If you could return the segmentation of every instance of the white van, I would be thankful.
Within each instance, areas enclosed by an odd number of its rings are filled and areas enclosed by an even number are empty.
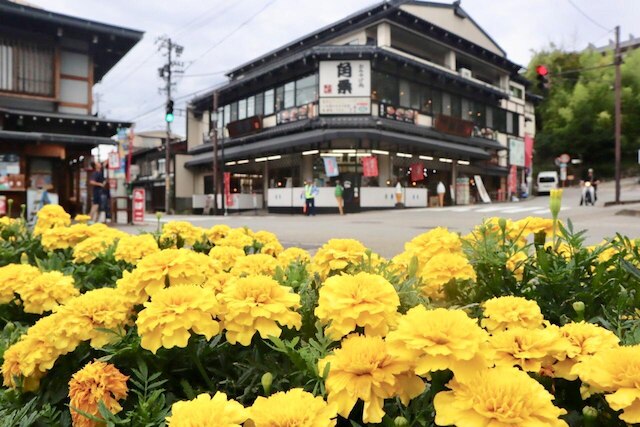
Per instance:
[[[559,179],[558,172],[554,171],[542,171],[537,174],[536,188],[538,194],[549,194],[551,189],[558,189]]]

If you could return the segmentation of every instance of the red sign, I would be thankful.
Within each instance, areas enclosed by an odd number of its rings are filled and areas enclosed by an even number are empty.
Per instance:
[[[231,173],[229,172],[224,172],[224,188],[225,200],[226,206],[233,206],[233,200],[230,189],[230,183]]]
[[[439,131],[445,133],[463,137],[471,137],[474,127],[474,123],[470,121],[464,120],[454,117],[441,114],[437,114],[435,121],[435,128]]]
[[[374,155],[369,157],[362,157],[363,171],[363,177],[374,177],[378,176],[378,164],[377,159]]]
[[[424,178],[424,165],[422,162],[418,162],[411,165],[410,169],[411,171],[411,179],[413,182],[422,181]]]
[[[508,189],[509,193],[514,194],[518,193],[517,192],[517,167],[516,165],[512,165],[510,169],[510,172],[508,178]]]
[[[565,154],[560,155],[558,158],[561,163],[565,163],[566,164],[570,162],[571,158],[569,154],[563,153]]]
[[[529,170],[532,166],[533,152],[534,140],[531,136],[527,134],[524,139],[525,145],[525,167],[529,168]]]
[[[133,224],[140,224],[144,223],[145,207],[145,188],[133,188]]]

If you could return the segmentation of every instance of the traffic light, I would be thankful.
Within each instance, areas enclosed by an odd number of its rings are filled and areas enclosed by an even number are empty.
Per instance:
[[[537,84],[538,88],[542,91],[545,91],[549,86],[548,74],[549,74],[548,68],[544,65],[538,65],[536,68],[537,79],[538,83]]]
[[[165,121],[169,123],[173,122],[174,120],[174,114],[173,110],[174,102],[173,100],[168,100],[166,106],[166,110]]]

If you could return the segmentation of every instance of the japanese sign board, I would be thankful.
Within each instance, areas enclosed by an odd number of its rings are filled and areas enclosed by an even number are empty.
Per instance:
[[[144,223],[145,205],[146,200],[145,193],[145,189],[139,187],[133,189],[133,206],[132,210],[133,222],[135,224],[140,224]]]
[[[325,174],[329,177],[334,177],[339,176],[339,170],[336,157],[323,157],[324,164],[325,168]]]
[[[422,162],[419,162],[411,164],[410,168],[411,172],[411,181],[415,182],[424,180],[425,175],[424,174],[424,165]]]
[[[309,103],[301,106],[289,108],[284,110],[279,111],[276,115],[276,120],[278,124],[293,122],[300,120],[303,120],[315,117],[316,115],[317,106],[313,103]]]
[[[363,171],[363,177],[374,177],[378,176],[378,164],[377,159],[374,155],[369,157],[362,157]]]
[[[371,71],[370,60],[343,60],[341,61],[320,61],[319,85],[320,93],[320,114],[328,115],[351,114],[370,114],[371,98]]]
[[[517,166],[515,165],[511,165],[508,177],[508,190],[510,194],[517,194],[517,187],[518,181],[517,170]]]
[[[227,207],[233,206],[234,203],[232,195],[231,196],[230,185],[231,173],[229,172],[224,172],[224,186],[225,202]]]
[[[120,156],[118,152],[119,151],[113,151],[109,153],[108,160],[108,168],[111,170],[116,170],[120,169],[121,165],[120,164]]]
[[[415,123],[418,112],[412,109],[400,108],[392,105],[380,103],[379,108],[379,116],[381,117],[404,122]]]
[[[524,141],[516,139],[509,139],[509,164],[521,167],[525,167],[525,145]]]

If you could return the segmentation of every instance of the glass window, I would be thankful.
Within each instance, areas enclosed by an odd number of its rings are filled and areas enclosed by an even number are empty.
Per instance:
[[[295,82],[290,82],[284,85],[284,108],[289,108],[295,106]]]
[[[410,102],[409,107],[416,110],[419,110],[421,106],[421,102],[422,92],[424,88],[419,85],[415,83],[410,83],[409,90],[410,98]]]
[[[451,95],[448,93],[442,93],[442,113],[445,115],[452,116],[452,114]]]
[[[280,111],[285,108],[284,107],[284,86],[279,86],[281,87],[276,88],[275,95],[275,110],[276,112]]]
[[[514,120],[513,119],[513,113],[511,112],[506,112],[506,133],[511,134],[515,133],[514,132],[513,125]]]
[[[432,89],[428,87],[421,87],[421,105],[420,110],[425,113],[429,114],[433,114],[433,100]]]
[[[301,79],[296,82],[296,97],[295,104],[299,106],[313,102],[317,101],[318,95],[318,88],[317,73],[312,75],[308,76]]]
[[[253,117],[255,114],[255,109],[256,97],[254,96],[250,96],[252,97],[247,98],[247,117]]]
[[[476,101],[475,103],[474,101],[474,122],[478,127],[483,128],[486,126],[486,118],[485,114],[486,110],[485,105],[481,103]]]
[[[433,115],[442,114],[443,112],[443,96],[442,92],[434,89],[433,91],[432,89],[432,113]]]
[[[226,105],[225,107],[224,105],[224,124],[225,128],[226,126],[230,121],[230,117],[231,107],[230,105]]]
[[[247,116],[247,99],[243,99],[238,102],[238,119],[241,120],[246,118]]]
[[[485,123],[486,123],[485,127],[492,129],[494,128],[494,122],[493,118],[494,114],[494,108],[490,106],[486,106],[486,118]]]
[[[264,113],[264,93],[260,93],[255,96],[255,115],[263,115]]]
[[[398,79],[390,75],[374,71],[372,77],[372,100],[387,104],[398,105],[398,98],[399,92],[398,83]]]
[[[238,104],[239,103],[235,102],[231,104],[230,122],[233,122],[238,120]]]
[[[224,107],[220,107],[218,110],[216,120],[217,127],[218,129],[222,129],[224,126]]]
[[[522,89],[514,86],[510,86],[510,92],[511,96],[521,99],[523,99],[523,93]]]
[[[468,117],[463,117],[462,114],[462,106],[461,99],[459,96],[451,94],[450,96],[451,110],[451,115],[454,117],[466,119]]]
[[[403,79],[399,80],[399,105],[405,107],[409,107],[410,105],[410,83],[407,81]]]
[[[499,131],[502,132],[506,132],[506,111],[498,108],[494,110],[494,128]]]
[[[519,121],[520,115],[516,114],[517,113],[512,113],[513,124],[512,122],[512,124],[513,134],[519,136],[519,130],[520,126],[519,125]]]
[[[274,112],[274,93],[275,93],[274,89],[270,89],[264,93],[264,115],[269,116],[267,115],[272,115]]]
[[[461,116],[458,117],[460,117],[464,120],[473,120],[473,102],[467,99],[463,98],[461,100]]]

